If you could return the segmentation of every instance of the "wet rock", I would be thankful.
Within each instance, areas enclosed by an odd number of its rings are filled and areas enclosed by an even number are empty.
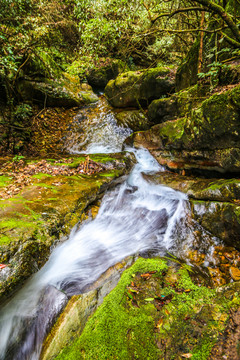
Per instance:
[[[144,177],[147,180],[152,181],[157,184],[165,185],[182,192],[187,194],[190,199],[211,201],[228,202],[236,202],[236,207],[240,198],[240,180],[236,179],[207,179],[180,175],[176,173],[166,172],[161,172],[153,175],[145,174]]]
[[[116,119],[119,126],[127,127],[134,131],[140,131],[149,129],[151,124],[148,119],[144,112],[140,110],[130,110],[128,111],[122,111],[115,114]]]
[[[193,214],[194,218],[206,229],[212,233],[215,236],[221,239],[226,245],[235,247],[240,250],[240,230],[239,211],[240,207],[230,203],[218,202],[206,202],[202,201],[192,200],[191,202]]]
[[[118,76],[115,80],[111,80],[107,85],[105,89],[105,94],[108,100],[112,106],[120,108],[125,107],[133,107],[146,106],[154,99],[159,98],[164,95],[171,93],[174,89],[174,82],[173,77],[170,70],[166,68],[155,68],[147,70],[135,71],[126,72]]]
[[[178,115],[177,102],[176,97],[173,95],[172,97],[165,99],[165,98],[152,101],[148,108],[148,116],[151,122],[158,123],[166,122],[166,121],[174,119]]]
[[[86,88],[86,85],[81,86],[77,78],[66,75],[63,77],[55,80],[42,78],[39,81],[28,78],[20,79],[17,85],[17,89],[20,95],[24,101],[30,101],[37,104],[42,106],[59,107],[74,107],[76,106],[81,107],[88,104],[98,101],[98,97],[92,91],[91,87]]]

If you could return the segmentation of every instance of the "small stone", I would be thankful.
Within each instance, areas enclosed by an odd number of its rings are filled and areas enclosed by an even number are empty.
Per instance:
[[[229,260],[232,260],[233,258],[233,254],[231,253],[225,252],[224,255],[225,258]]]
[[[237,281],[240,280],[240,270],[238,268],[231,266],[229,270],[231,276],[233,280]]]

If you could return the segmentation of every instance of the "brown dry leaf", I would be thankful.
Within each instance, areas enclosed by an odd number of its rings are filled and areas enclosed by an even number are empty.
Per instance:
[[[191,353],[188,353],[180,355],[185,358],[191,358],[193,355]]]

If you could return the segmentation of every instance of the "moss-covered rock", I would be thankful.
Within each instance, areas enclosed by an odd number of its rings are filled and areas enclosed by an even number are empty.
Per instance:
[[[122,111],[115,114],[115,116],[117,120],[118,125],[124,127],[132,129],[134,131],[138,131],[145,130],[149,129],[151,124],[146,115],[142,110],[130,110],[128,111]]]
[[[152,68],[152,69],[137,71],[132,71],[126,72],[118,76],[115,80],[111,80],[107,85],[105,89],[105,93],[107,98],[112,106],[121,108],[124,107],[133,107],[146,106],[154,99],[160,98],[161,96],[166,95],[174,91],[174,82],[172,74],[170,69],[166,68]]]
[[[89,84],[95,88],[104,89],[107,84],[111,79],[115,79],[119,74],[120,73],[127,70],[125,65],[121,60],[113,59],[115,60],[106,59],[105,61],[100,59],[99,63],[94,67],[90,69],[87,70],[86,75],[87,80]]]
[[[150,121],[157,124],[171,120],[178,117],[184,117],[191,113],[191,111],[199,105],[205,98],[208,91],[208,87],[203,86],[199,85],[195,85],[187,89],[180,91],[177,93],[172,95],[171,97],[159,99],[153,101],[148,108],[148,116]]]
[[[215,170],[223,172],[231,171],[232,172],[240,170],[240,151],[239,147],[240,139],[240,87],[239,85],[234,88],[222,93],[213,95],[191,111],[188,116],[153,126],[149,131],[133,134],[128,141],[136,146],[145,146],[155,154],[160,162],[162,157],[168,159],[167,163],[176,162],[187,163],[188,167]],[[163,163],[167,161],[163,160]]]
[[[25,101],[29,101],[37,104],[41,106],[60,107],[72,107],[77,106],[79,107],[98,101],[98,97],[94,94],[90,86],[85,85],[87,84],[80,85],[78,78],[66,74],[61,78],[54,80],[45,78],[41,78],[38,80],[33,80],[29,78],[24,78],[19,80],[17,85],[17,89],[21,97]]]
[[[10,294],[14,289],[42,266],[48,258],[51,247],[57,239],[64,235],[68,235],[74,225],[79,221],[84,210],[89,204],[97,199],[107,188],[116,183],[118,177],[128,172],[132,165],[131,159],[123,154],[108,155],[107,157],[103,155],[90,155],[94,160],[104,164],[105,171],[91,175],[87,175],[81,174],[69,176],[65,175],[43,174],[34,175],[27,185],[16,195],[1,201],[0,212],[1,219],[0,228],[0,262],[9,265],[0,271],[0,299]],[[66,164],[70,170],[73,166],[77,167],[79,163],[87,160],[83,157],[77,158],[70,164]],[[1,180],[8,186],[11,179],[6,178]]]
[[[209,179],[199,178],[187,176],[183,176],[175,173],[165,172],[161,172],[153,175],[143,174],[145,179],[155,183],[165,185],[182,192],[187,194],[190,199],[224,202],[234,202],[237,204],[240,199],[240,180],[236,179]]]
[[[157,259],[139,259],[132,267],[124,272],[116,288],[105,298],[103,303],[88,321],[81,335],[61,352],[57,358],[58,360],[67,359],[134,359],[179,359],[183,357],[190,357],[195,360],[202,359],[208,359],[212,348],[223,330],[226,328],[230,308],[239,308],[239,298],[236,291],[236,284],[231,295],[229,289],[217,291],[204,286],[200,287],[191,280],[186,266],[168,266],[165,260]]]
[[[219,75],[219,84],[222,85],[236,84],[239,83],[240,79],[240,64],[238,64],[232,63],[234,64],[230,64],[222,69]]]

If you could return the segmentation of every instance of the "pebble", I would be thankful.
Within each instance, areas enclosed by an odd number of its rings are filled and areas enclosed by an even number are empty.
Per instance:
[[[238,268],[231,266],[229,271],[231,276],[233,280],[238,281],[240,280],[240,270]]]

